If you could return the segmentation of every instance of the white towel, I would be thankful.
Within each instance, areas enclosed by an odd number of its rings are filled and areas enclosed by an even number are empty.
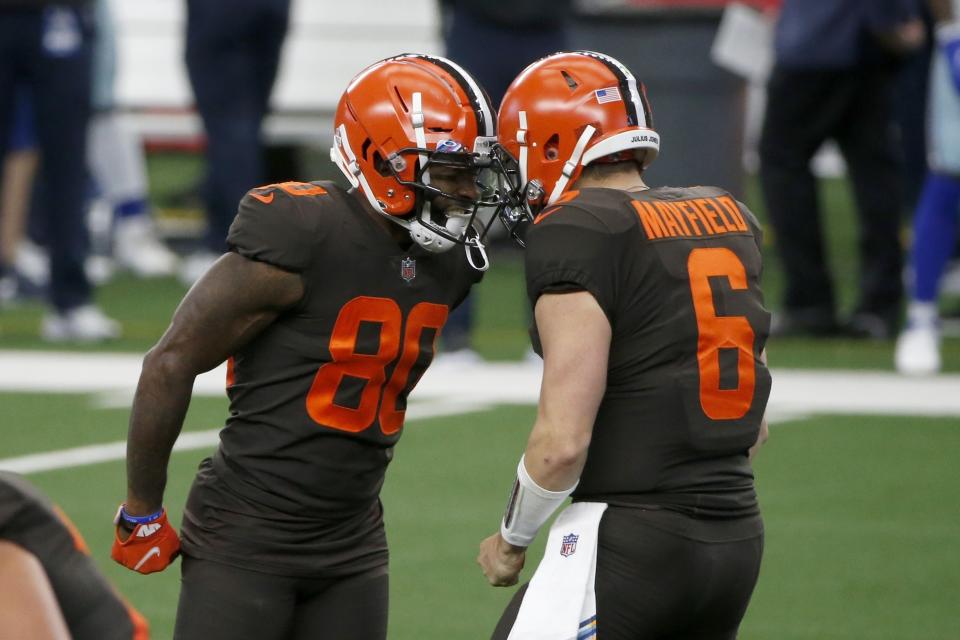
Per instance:
[[[567,507],[559,516],[551,527],[543,558],[529,584],[508,640],[588,640],[596,636],[596,603],[594,586],[599,522],[608,504],[591,502],[578,502]]]

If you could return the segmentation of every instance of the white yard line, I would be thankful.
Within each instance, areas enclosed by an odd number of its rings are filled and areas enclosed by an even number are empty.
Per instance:
[[[28,474],[96,464],[124,459],[126,455],[126,441],[118,441],[109,443],[76,447],[60,450],[0,459],[0,470],[24,474]],[[407,418],[413,421],[423,419],[453,415],[459,415],[486,410],[492,407],[484,403],[470,402],[437,401],[424,404],[412,404],[408,407]],[[201,431],[185,432],[180,435],[173,448],[174,452],[189,451],[214,447],[219,441],[219,429]]]
[[[957,417],[960,426],[960,375],[944,375],[927,378],[906,378],[890,372],[826,370],[776,370],[768,411],[771,422],[782,422],[820,414],[926,416]],[[62,352],[0,351],[0,392],[71,393],[93,393],[95,406],[128,407],[141,367],[141,355]],[[411,398],[408,416],[411,420],[468,413],[508,404],[535,405],[539,390],[541,369],[538,363],[487,363],[462,367],[440,361],[426,373]],[[1,459],[0,469],[29,473],[122,459],[126,444],[118,442]],[[197,378],[194,390],[196,396],[220,397],[224,396],[225,367],[220,367]],[[218,430],[184,433],[176,444],[175,451],[191,450],[216,445]]]

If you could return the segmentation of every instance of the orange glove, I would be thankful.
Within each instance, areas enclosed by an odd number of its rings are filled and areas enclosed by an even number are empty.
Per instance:
[[[170,525],[163,509],[154,516],[139,518],[137,523],[131,523],[131,516],[124,516],[122,504],[114,520],[116,526],[115,537],[111,551],[111,557],[120,564],[134,571],[145,574],[161,571],[171,564],[180,553],[180,543],[176,530]],[[125,540],[121,539],[121,531],[129,531],[121,526],[121,518],[127,523],[136,525]]]

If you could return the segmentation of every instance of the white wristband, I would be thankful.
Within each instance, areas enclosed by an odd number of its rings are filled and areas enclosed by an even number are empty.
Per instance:
[[[501,525],[501,536],[507,542],[515,546],[526,547],[532,542],[540,528],[560,505],[573,491],[578,483],[563,491],[550,491],[539,486],[528,474],[522,456],[517,469],[517,477]]]

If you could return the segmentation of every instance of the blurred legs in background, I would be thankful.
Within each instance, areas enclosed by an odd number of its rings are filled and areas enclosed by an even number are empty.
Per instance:
[[[94,230],[94,248],[112,256],[117,266],[142,277],[172,275],[177,265],[176,256],[158,239],[152,220],[147,191],[146,164],[141,141],[130,127],[126,126],[115,105],[116,51],[116,36],[108,0],[97,0],[95,6],[96,34],[93,46],[92,106],[93,112],[90,123],[87,162],[94,185],[95,196],[94,212],[99,204],[107,212],[102,223],[92,214],[91,225]]]
[[[941,366],[938,301],[944,273],[956,246],[958,216],[960,216],[960,67],[952,48],[943,45],[934,53],[931,73],[928,123],[929,169],[914,219],[914,234],[910,268],[911,288],[906,327],[897,340],[894,363],[901,373],[919,375],[936,373]],[[960,37],[953,44],[960,45]]]
[[[6,157],[15,89],[27,87],[30,92],[41,165],[37,199],[45,219],[50,259],[49,297],[52,308],[42,321],[41,336],[50,341],[98,341],[119,336],[119,325],[105,316],[93,303],[91,286],[83,267],[89,248],[85,216],[87,126],[90,112],[92,16],[84,7],[49,6],[33,8],[0,10],[0,156]]]
[[[2,180],[0,184],[0,306],[11,302],[24,293],[16,268],[19,247],[24,236],[30,201],[39,158],[32,136],[32,111],[30,101],[22,90],[17,97],[7,154],[2,163]]]
[[[493,106],[497,107],[511,82],[528,64],[540,58],[569,48],[569,27],[568,18],[571,3],[567,0],[516,0],[508,5],[470,0],[452,0],[444,3],[444,43],[446,56],[469,71],[489,93]],[[438,363],[472,364],[483,360],[474,348],[472,337],[475,293],[471,293],[457,309],[452,312],[444,329],[442,349]],[[525,297],[520,303],[526,307]]]
[[[186,62],[197,108],[202,119],[207,139],[204,196],[207,226],[203,249],[186,259],[179,275],[185,284],[193,284],[226,249],[226,237],[229,226],[236,214],[239,201],[248,190],[263,183],[261,127],[267,113],[288,24],[290,0],[187,0]]]

